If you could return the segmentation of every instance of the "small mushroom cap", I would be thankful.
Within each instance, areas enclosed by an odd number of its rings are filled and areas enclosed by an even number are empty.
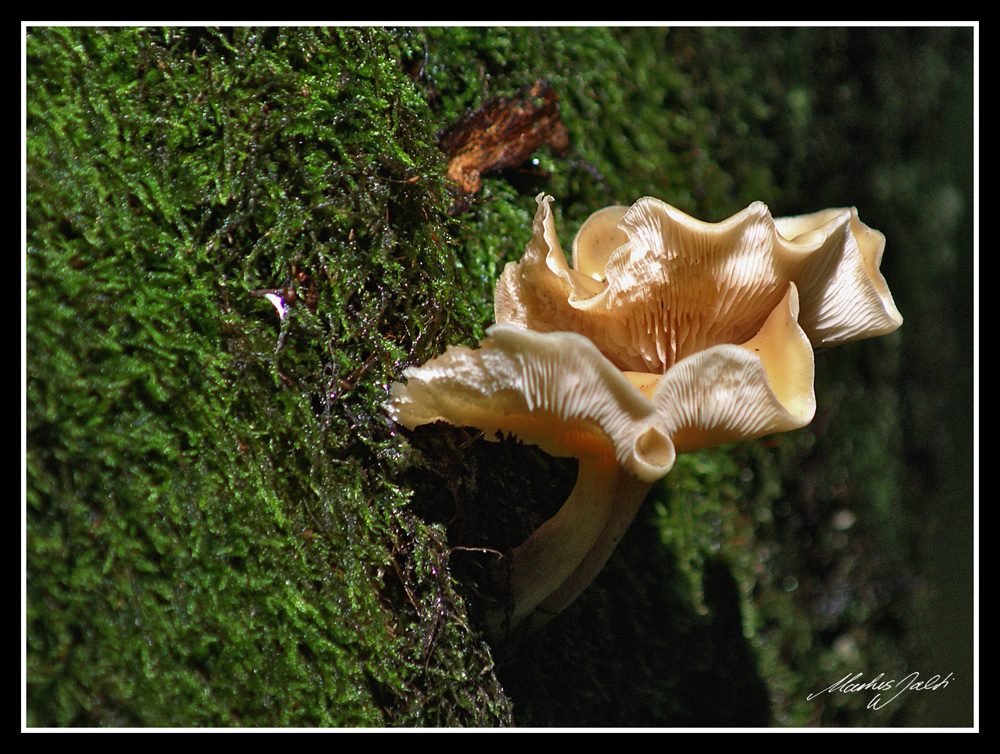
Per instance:
[[[628,208],[612,206],[592,215],[574,240],[572,269],[568,264],[557,239],[548,195],[539,195],[533,237],[521,261],[507,265],[496,285],[495,304],[496,321],[539,331],[572,331],[588,336],[613,363],[627,371],[662,373],[681,359],[719,344],[744,342],[757,333],[793,282],[798,289],[802,328],[816,347],[889,332],[902,322],[878,270],[885,239],[858,221],[856,210],[833,210],[776,221],[760,201],[720,223],[704,223],[661,201],[647,197]]]
[[[805,215],[775,218],[774,223],[779,234],[793,245],[808,245],[828,234],[836,243],[827,243],[831,251],[804,265],[797,278],[803,301],[800,323],[816,347],[832,346],[856,340],[888,334],[902,325],[902,316],[898,310],[880,268],[886,242],[885,235],[861,222],[856,207],[823,210]]]
[[[603,282],[605,278],[605,273],[611,254],[620,247],[628,243],[628,235],[621,226],[622,219],[630,208],[616,205],[604,208],[593,213],[580,228],[574,240],[572,252],[573,268],[594,279]]]
[[[674,447],[659,427],[659,418],[650,401],[585,338],[573,333],[537,333],[510,326],[493,325],[478,349],[451,346],[441,355],[421,366],[405,370],[406,384],[393,384],[387,409],[392,419],[409,428],[437,421],[484,430],[487,440],[509,434],[528,444],[535,444],[553,456],[572,457],[619,465],[641,480],[652,481],[666,475],[674,462]]]

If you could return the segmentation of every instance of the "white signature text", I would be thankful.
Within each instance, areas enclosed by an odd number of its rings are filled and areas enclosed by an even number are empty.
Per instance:
[[[953,676],[952,672],[943,678],[939,675],[935,675],[925,680],[920,680],[919,672],[915,671],[899,680],[886,679],[884,673],[880,673],[872,680],[865,682],[861,680],[863,673],[846,676],[822,691],[811,694],[806,698],[810,700],[824,693],[851,693],[869,691],[877,692],[867,705],[867,709],[878,710],[888,704],[905,692],[926,690],[933,691],[946,687]],[[883,692],[894,692],[888,695],[883,699]]]

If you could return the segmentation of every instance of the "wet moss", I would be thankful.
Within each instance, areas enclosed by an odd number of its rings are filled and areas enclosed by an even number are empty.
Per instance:
[[[477,318],[459,282],[442,209],[447,199],[421,105],[399,67],[396,42],[381,30],[34,29],[29,32],[29,454],[29,722],[33,724],[242,725],[362,725],[502,722],[507,703],[499,695],[475,709],[441,701],[442,682],[430,683],[439,712],[428,716],[421,702],[427,659],[410,656],[409,646],[437,616],[430,605],[461,605],[443,569],[436,589],[425,588],[427,563],[443,557],[428,528],[406,511],[406,495],[390,482],[399,452],[379,408],[387,378],[406,360],[424,358]],[[487,651],[455,643],[466,630],[452,620],[434,641],[436,671],[461,659],[463,671],[489,663]],[[279,288],[290,309],[285,320],[254,290]],[[411,604],[393,606],[392,582],[422,586]]]

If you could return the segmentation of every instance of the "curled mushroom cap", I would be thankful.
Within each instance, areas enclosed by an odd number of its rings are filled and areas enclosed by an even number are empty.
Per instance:
[[[657,417],[650,401],[583,336],[568,332],[542,334],[510,326],[493,325],[477,350],[453,346],[422,366],[404,370],[405,384],[394,383],[387,408],[392,419],[409,428],[438,421],[481,429],[489,440],[509,435],[559,457],[574,457],[618,464],[637,477],[649,481],[662,477],[673,463],[673,445],[654,427]]]
[[[507,264],[495,290],[496,320],[539,331],[573,331],[587,336],[621,369],[660,374],[681,359],[719,344],[744,342],[757,333],[793,282],[797,286],[800,310],[799,323],[814,346],[826,346],[891,332],[902,320],[879,270],[885,237],[861,223],[854,209],[834,209],[797,217],[773,219],[764,203],[756,202],[721,223],[704,223],[659,200],[644,197],[630,207],[611,206],[594,214],[581,228],[573,244],[573,266],[568,264],[556,234],[549,196],[539,195],[532,237],[520,262]]]

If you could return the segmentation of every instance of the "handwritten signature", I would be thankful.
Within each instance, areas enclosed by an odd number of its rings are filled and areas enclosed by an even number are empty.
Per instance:
[[[822,691],[811,694],[806,699],[811,700],[824,693],[853,693],[867,691],[877,692],[865,707],[876,711],[887,705],[905,692],[926,690],[933,691],[946,687],[953,678],[953,672],[942,678],[939,674],[922,681],[918,672],[914,671],[898,681],[894,679],[885,679],[885,673],[880,673],[873,679],[866,682],[860,680],[864,673],[849,674]],[[882,692],[894,691],[890,697],[882,698]]]

